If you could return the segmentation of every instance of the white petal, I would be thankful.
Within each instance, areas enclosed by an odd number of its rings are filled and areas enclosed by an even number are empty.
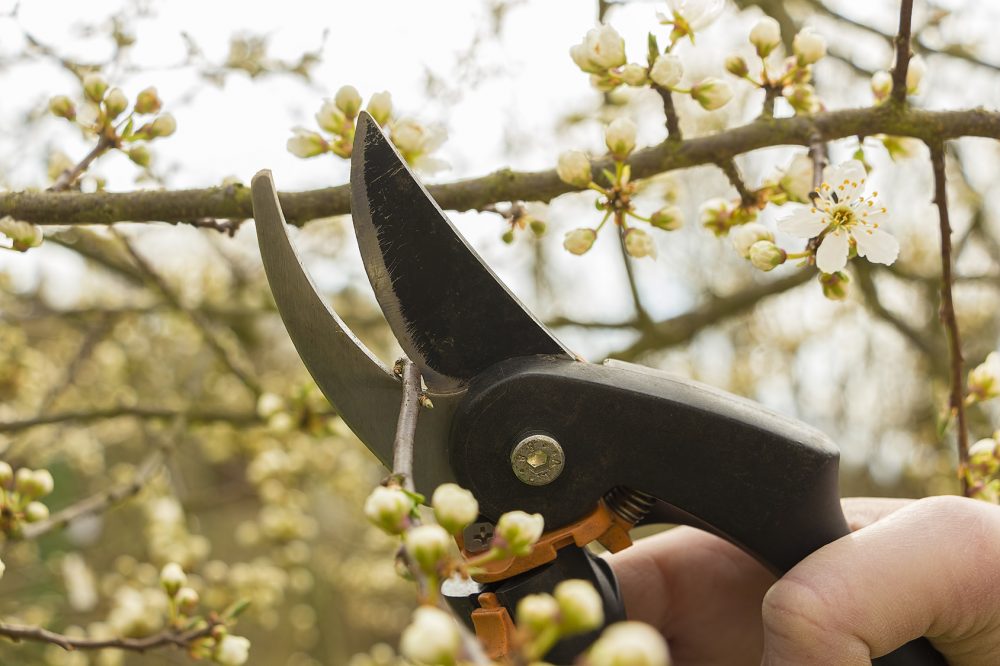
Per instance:
[[[849,160],[838,165],[824,169],[824,182],[828,183],[832,189],[827,194],[827,198],[832,198],[832,194],[836,193],[836,202],[843,204],[849,204],[863,192],[867,175],[863,164],[857,160]]]
[[[834,273],[841,270],[846,266],[849,250],[848,234],[839,229],[825,235],[816,255],[817,267],[824,273]]]
[[[812,238],[818,235],[828,226],[828,222],[824,214],[814,207],[808,206],[800,206],[789,216],[777,222],[777,228],[783,232],[801,238]]]
[[[856,242],[858,254],[865,257],[871,262],[889,265],[895,261],[899,252],[899,245],[897,240],[890,234],[879,229],[859,227],[852,230],[852,236]]]

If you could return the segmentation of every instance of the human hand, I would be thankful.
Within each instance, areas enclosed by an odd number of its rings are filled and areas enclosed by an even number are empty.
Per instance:
[[[729,543],[693,528],[681,527],[641,541],[611,558],[630,618],[644,621],[659,629],[669,642],[674,664],[761,664],[777,666],[787,664],[865,664],[918,636],[927,635],[953,666],[981,666],[1000,664],[1000,507],[958,497],[937,497],[920,500],[862,499],[844,500],[844,509],[853,532],[807,557],[778,581],[757,562]]]

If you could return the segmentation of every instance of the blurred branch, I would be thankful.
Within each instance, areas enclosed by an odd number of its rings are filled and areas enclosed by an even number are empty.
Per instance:
[[[964,406],[963,383],[963,363],[960,334],[955,311],[952,290],[953,279],[952,272],[952,262],[951,229],[948,210],[944,152],[942,142],[929,143],[934,174],[935,188],[934,201],[938,207],[940,224],[942,273],[941,284],[941,307],[940,316],[946,331],[950,350],[951,374],[950,407],[957,421],[957,442],[960,476],[963,494],[968,496],[968,483],[965,471],[968,460],[968,433]]]
[[[898,33],[894,40],[896,55],[895,65],[892,70],[892,78],[893,84],[891,94],[891,99],[899,104],[905,103],[907,94],[907,74],[909,62],[912,54],[911,49],[911,29],[913,0],[901,0],[899,26]]]
[[[230,412],[194,409],[188,410],[123,406],[112,408],[86,411],[82,410],[43,415],[16,421],[0,422],[0,433],[10,434],[36,427],[62,423],[91,423],[97,421],[122,417],[129,417],[145,419],[168,419],[183,418],[189,423],[200,423],[221,421],[239,425],[259,424],[265,422],[254,412]]]
[[[816,139],[826,141],[853,136],[867,136],[879,133],[913,137],[929,142],[965,136],[1000,138],[1000,113],[977,109],[954,111],[931,111],[887,105],[841,110],[778,119],[766,118],[712,135],[680,141],[669,141],[635,152],[629,161],[634,178],[644,178],[672,170],[723,161],[757,149],[780,145],[808,145]],[[193,190],[79,193],[19,192],[0,195],[0,214],[43,225],[110,224],[121,221],[188,223],[206,218],[250,218],[253,213],[249,188],[227,186]],[[565,193],[580,190],[561,181],[555,171],[520,172],[504,169],[490,175],[427,187],[442,208],[463,211],[502,201],[546,201]],[[278,195],[287,220],[299,226],[312,219],[350,213],[349,185]],[[610,158],[594,162],[595,169],[614,168]]]
[[[749,310],[768,297],[782,293],[803,284],[815,276],[815,271],[811,269],[801,269],[785,277],[763,284],[757,284],[730,296],[716,298],[691,312],[656,323],[641,334],[639,338],[627,348],[609,355],[609,357],[624,360],[632,360],[644,353],[687,342],[695,335],[707,327]]]
[[[653,89],[658,93],[661,98],[665,116],[665,122],[668,134],[667,141],[677,142],[683,139],[676,110],[672,96],[672,91],[657,84],[652,84]]]
[[[628,284],[636,315],[635,320],[635,324],[637,328],[642,329],[648,328],[652,321],[648,313],[642,303],[634,273],[634,269],[631,256],[629,255],[625,245],[624,230],[619,228],[618,236],[620,252],[625,270]]]
[[[0,636],[4,636],[16,642],[24,640],[53,644],[67,651],[84,650],[95,650],[111,648],[140,652],[168,646],[186,648],[201,639],[211,636],[215,628],[223,622],[211,618],[206,627],[182,631],[170,628],[144,638],[124,638],[98,639],[78,638],[54,632],[38,627],[0,623]]]
[[[757,198],[749,189],[746,185],[733,159],[729,159],[718,163],[718,167],[723,171],[730,183],[737,191],[743,206],[749,207],[757,205]]]
[[[35,539],[55,529],[64,527],[71,522],[84,516],[100,513],[138,494],[162,467],[163,453],[159,448],[146,458],[140,465],[131,481],[116,486],[73,504],[53,514],[47,520],[24,525],[19,538],[25,540]]]

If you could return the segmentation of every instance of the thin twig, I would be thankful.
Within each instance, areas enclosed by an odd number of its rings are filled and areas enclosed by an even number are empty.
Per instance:
[[[73,521],[85,516],[100,513],[139,493],[161,468],[164,456],[162,450],[156,450],[145,459],[140,465],[131,481],[116,486],[73,504],[57,512],[45,521],[24,525],[19,538],[25,540],[35,539],[55,529],[64,527]]]
[[[740,197],[742,205],[746,207],[755,207],[757,204],[757,198],[750,190],[745,183],[734,160],[730,159],[716,163],[725,174],[730,182],[737,191]]]
[[[100,139],[96,145],[80,162],[70,169],[65,170],[57,179],[53,185],[48,189],[53,192],[59,192],[64,191],[73,186],[78,178],[85,173],[94,160],[95,160],[113,147],[114,143],[105,135],[101,135]]]
[[[190,423],[227,422],[239,425],[251,425],[264,422],[255,412],[233,412],[196,409],[180,409],[128,406],[119,406],[105,409],[79,410],[40,415],[31,418],[14,421],[0,422],[0,433],[10,434],[36,427],[64,423],[90,423],[103,420],[124,417],[159,420],[183,418]]]
[[[896,57],[895,64],[892,72],[893,86],[890,98],[895,102],[901,104],[905,102],[907,91],[907,72],[911,54],[911,28],[913,0],[901,0],[899,26],[897,35],[895,39]]]
[[[672,95],[672,90],[653,83],[654,90],[660,95],[665,115],[665,122],[668,134],[667,140],[673,142],[678,142],[682,140],[682,133],[680,128],[679,121]]]
[[[142,638],[122,638],[100,639],[79,638],[53,632],[40,627],[0,623],[0,635],[16,641],[25,640],[53,644],[67,651],[115,648],[143,653],[145,651],[167,646],[186,648],[200,639],[208,637],[221,622],[217,620],[210,620],[208,626],[187,631],[179,631],[175,629],[166,629],[150,636]]]
[[[638,329],[646,329],[651,325],[652,321],[647,311],[642,303],[634,273],[631,256],[628,254],[625,243],[624,230],[619,227],[620,231],[619,236],[619,240],[620,250],[633,303],[636,314],[635,324]]]
[[[401,482],[406,490],[414,493],[413,475],[414,441],[420,405],[421,377],[419,370],[409,359],[403,358],[396,363],[396,369],[402,381],[402,395],[393,447],[393,476]]]
[[[968,434],[964,404],[963,373],[963,363],[960,334],[955,311],[952,290],[953,279],[952,270],[952,262],[951,229],[948,210],[944,152],[942,142],[929,144],[934,175],[935,185],[934,201],[939,209],[942,272],[941,283],[941,302],[940,317],[946,331],[950,350],[951,378],[950,406],[957,422],[957,443],[959,463],[959,472],[963,495],[968,495],[968,485],[965,473],[968,460]]]

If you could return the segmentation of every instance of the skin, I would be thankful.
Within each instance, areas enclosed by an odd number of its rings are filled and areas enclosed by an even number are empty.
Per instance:
[[[859,498],[844,501],[844,509],[853,533],[811,554],[778,581],[753,559],[721,539],[685,526],[640,541],[609,559],[621,585],[628,618],[644,621],[659,629],[668,641],[674,666],[730,666],[746,664],[777,666],[809,664],[863,665],[918,636],[926,635],[952,666],[994,666],[1000,663],[1000,506],[958,497],[935,497],[915,501]]]

